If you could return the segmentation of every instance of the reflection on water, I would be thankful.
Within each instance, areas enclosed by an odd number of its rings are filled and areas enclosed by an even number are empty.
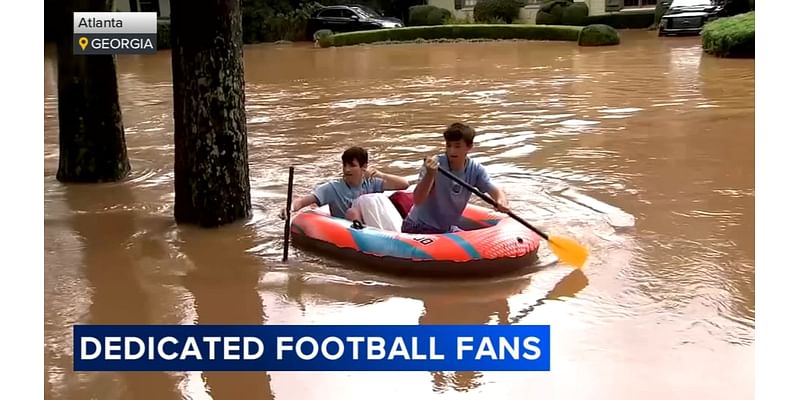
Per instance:
[[[258,398],[361,398],[372,389],[385,398],[476,395],[526,399],[532,392],[543,397],[673,398],[677,397],[750,398],[753,390],[754,280],[754,65],[752,60],[722,60],[703,55],[697,38],[656,38],[653,32],[624,32],[621,47],[580,49],[571,43],[468,43],[315,49],[307,45],[259,45],[246,48],[247,103],[253,219],[211,231],[176,226],[172,220],[172,101],[169,53],[119,57],[120,96],[133,172],[125,182],[98,186],[64,186],[55,181],[58,151],[55,71],[52,57],[45,63],[45,370],[47,398]],[[519,215],[546,231],[573,237],[592,248],[590,262],[582,272],[556,264],[535,274],[493,282],[467,283],[413,281],[337,268],[337,262],[292,249],[290,264],[280,264],[283,226],[277,215],[284,203],[288,165],[295,165],[295,193],[302,193],[339,173],[339,154],[347,145],[366,145],[375,166],[413,179],[425,155],[441,150],[441,129],[457,119],[473,125],[479,132],[473,154],[508,192],[511,205]],[[139,373],[79,374],[71,372],[71,325],[77,323],[177,323],[552,324],[553,372],[537,374],[439,371],[415,373]],[[553,262],[552,254],[544,247],[542,257]]]

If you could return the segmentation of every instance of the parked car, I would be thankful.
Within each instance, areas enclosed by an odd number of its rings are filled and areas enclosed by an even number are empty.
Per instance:
[[[705,24],[721,16],[724,6],[725,1],[711,0],[673,0],[660,21],[658,31],[659,36],[668,35],[699,35]]]
[[[398,18],[385,16],[364,5],[353,4],[347,6],[361,9],[367,16],[378,19],[383,19],[394,22],[399,23],[402,27],[402,20]]]
[[[364,6],[356,6],[340,5],[338,6],[329,6],[322,8],[311,15],[309,18],[306,31],[308,38],[313,38],[314,33],[320,30],[326,29],[336,33],[402,27],[403,25],[399,19],[382,16],[376,12]]]

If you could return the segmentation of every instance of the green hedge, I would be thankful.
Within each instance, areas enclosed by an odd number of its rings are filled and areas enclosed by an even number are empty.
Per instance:
[[[583,25],[586,18],[588,17],[589,9],[586,3],[581,2],[579,3],[573,3],[563,9],[562,18],[562,23],[565,25]]]
[[[570,41],[577,42],[583,27],[569,26],[551,26],[512,24],[503,25],[489,24],[469,24],[467,25],[450,25],[385,29],[335,34],[324,38],[319,43],[320,47],[344,46],[380,42],[388,42],[393,41],[400,42],[422,40],[444,40],[471,39],[508,40],[512,39]]]
[[[607,25],[616,29],[645,29],[654,25],[655,15],[655,10],[649,10],[618,12],[600,15],[588,16],[589,11],[586,3],[582,2],[575,3],[571,0],[551,0],[542,4],[535,17],[536,24],[543,25],[568,25],[577,26],[600,25]]]
[[[518,19],[520,10],[525,4],[522,0],[478,0],[475,5],[473,11],[473,17],[476,22],[490,23],[502,21],[509,24]]]
[[[581,30],[578,40],[578,44],[581,46],[599,46],[616,45],[620,43],[620,39],[618,33],[614,28],[607,25],[596,24],[594,25],[588,25]]]
[[[444,25],[446,20],[450,19],[452,16],[449,10],[430,5],[417,5],[409,8],[409,17],[408,26],[421,26]]]
[[[582,2],[575,3],[571,0],[551,0],[542,4],[536,15],[536,24],[549,25],[569,25],[580,26],[585,25],[584,21],[588,14],[589,10],[587,4]]]
[[[589,16],[584,19],[585,25],[601,24],[610,26],[616,29],[645,29],[650,27],[654,24],[655,18],[655,10],[645,10],[647,11],[623,12],[619,12],[601,15]]]
[[[736,15],[731,17],[721,18],[706,24],[701,34],[702,38],[703,49],[708,53],[719,57],[742,58],[755,58],[755,11]]]

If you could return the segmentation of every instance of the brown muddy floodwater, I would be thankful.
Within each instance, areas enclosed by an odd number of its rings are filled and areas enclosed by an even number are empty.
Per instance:
[[[657,38],[654,32],[625,32],[620,47],[580,48],[573,43],[534,43],[530,42],[419,44],[318,49],[305,45],[257,45],[246,48],[247,104],[254,217],[244,223],[208,231],[176,226],[172,219],[172,98],[169,54],[119,58],[120,96],[133,172],[125,183],[90,186],[65,186],[54,180],[58,162],[56,74],[52,51],[45,54],[45,391],[51,399],[419,399],[423,398],[582,399],[746,399],[754,396],[754,60],[723,60],[703,55],[698,38]],[[440,150],[443,126],[456,120],[471,123],[480,133],[473,153],[507,190],[513,208],[523,217],[547,230],[578,238],[592,249],[590,261],[581,273],[553,262],[548,249],[543,249],[544,268],[520,277],[477,283],[442,283],[405,280],[337,267],[335,262],[293,249],[289,265],[280,264],[283,227],[277,212],[284,206],[288,165],[296,164],[295,187],[299,194],[340,173],[339,153],[348,145],[365,145],[379,168],[413,178],[425,154]],[[361,323],[511,323],[552,325],[552,371],[539,373],[79,373],[72,372],[72,325],[78,323],[184,324]]]

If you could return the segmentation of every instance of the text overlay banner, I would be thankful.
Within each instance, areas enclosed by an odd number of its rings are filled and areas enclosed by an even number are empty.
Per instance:
[[[171,325],[75,325],[74,330],[74,371],[437,371],[550,371],[550,327],[546,325]]]

